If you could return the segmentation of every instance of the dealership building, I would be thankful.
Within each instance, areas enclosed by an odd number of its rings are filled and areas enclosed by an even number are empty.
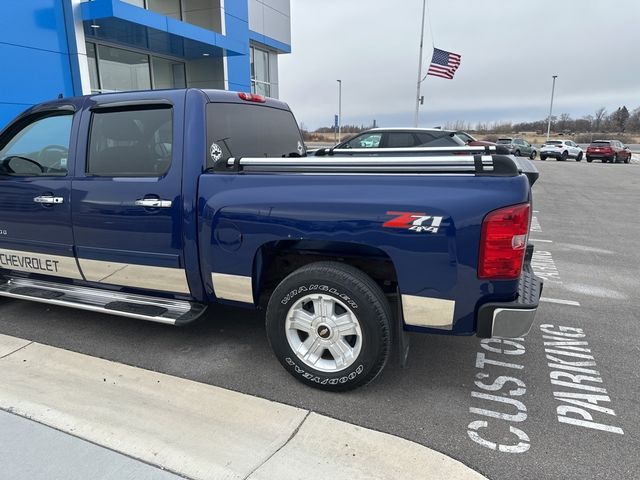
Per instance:
[[[61,96],[73,96],[104,92],[188,87],[225,89],[257,93],[278,98],[278,55],[291,52],[290,15],[290,0],[29,0],[25,1],[3,1],[0,6],[0,58],[4,67],[0,79],[0,128],[31,105]]]

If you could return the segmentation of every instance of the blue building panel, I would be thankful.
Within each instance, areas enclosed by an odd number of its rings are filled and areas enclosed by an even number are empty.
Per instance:
[[[291,53],[291,46],[285,43],[279,41],[268,36],[253,31],[249,31],[249,39],[255,42],[260,43],[275,50],[279,53]]]
[[[67,34],[64,24],[64,12],[61,0],[45,0],[11,1],[5,0],[0,3],[0,43],[14,45],[62,53],[68,53],[67,46]],[[8,64],[3,57],[3,65]]]

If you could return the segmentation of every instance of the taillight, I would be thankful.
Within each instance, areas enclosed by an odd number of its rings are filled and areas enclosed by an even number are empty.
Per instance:
[[[483,220],[478,269],[478,277],[489,279],[517,279],[520,275],[527,244],[527,240],[529,228],[529,203],[511,206],[490,212]]]
[[[264,103],[266,102],[266,98],[264,96],[256,94],[240,92],[239,91],[238,95],[242,100],[259,103]]]

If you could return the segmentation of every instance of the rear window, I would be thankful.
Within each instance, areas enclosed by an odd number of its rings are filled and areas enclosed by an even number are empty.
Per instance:
[[[608,141],[595,141],[591,143],[591,146],[600,147],[606,146],[610,146],[610,142]]]
[[[306,155],[306,151],[295,118],[290,111],[264,106],[252,104],[220,103],[208,103],[207,108],[207,126],[208,147],[207,165],[211,168],[216,160],[232,157],[294,157]]]
[[[560,145],[564,143],[561,141],[547,141],[546,144],[549,145]]]
[[[512,143],[512,140],[510,139],[498,139],[496,143],[499,144],[508,144]]]

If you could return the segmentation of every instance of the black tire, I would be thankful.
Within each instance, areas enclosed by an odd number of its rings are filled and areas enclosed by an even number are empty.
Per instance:
[[[536,158],[537,154],[536,150],[532,150],[532,151],[529,157],[532,161],[533,160]]]
[[[557,160],[562,161],[566,161],[568,157],[568,153],[569,152],[565,151],[557,158]]]
[[[625,160],[624,164],[625,163],[628,164],[630,163],[631,155],[630,153]]]
[[[583,157],[583,153],[581,151],[576,158],[576,161],[579,162],[581,161]]]
[[[609,161],[609,159],[605,157],[603,157],[601,161],[603,163],[608,163]]]
[[[347,391],[364,385],[374,380],[384,367],[391,351],[391,334],[392,314],[388,301],[379,286],[368,276],[356,268],[337,262],[318,262],[301,267],[285,278],[277,287],[269,299],[266,315],[266,328],[269,341],[276,356],[285,369],[298,380],[312,387],[330,391]],[[349,346],[355,350],[359,344],[358,354],[346,368],[321,369],[314,368],[294,351],[290,342],[292,337],[302,344],[310,338],[315,338],[314,342],[307,350],[307,355],[317,340],[320,345],[313,350],[321,353],[313,363],[316,367],[319,361],[339,364],[327,346],[323,348],[322,343],[331,343],[331,337],[339,337],[338,327],[327,324],[333,317],[316,315],[312,300],[315,295],[335,304],[331,307],[346,311],[360,327],[360,335],[344,336],[339,339],[349,342]],[[291,312],[302,308],[313,319],[309,324],[308,334],[287,327],[287,318]],[[314,309],[312,314],[307,308]]]
[[[618,156],[616,153],[611,160],[612,163],[618,163]]]
[[[594,159],[588,156],[586,158],[587,163],[592,163],[593,160]]]
[[[542,155],[540,157],[541,162],[542,161],[546,161],[547,157]]]
[[[521,155],[521,152],[518,150],[516,150],[514,154],[517,158],[518,157]]]

